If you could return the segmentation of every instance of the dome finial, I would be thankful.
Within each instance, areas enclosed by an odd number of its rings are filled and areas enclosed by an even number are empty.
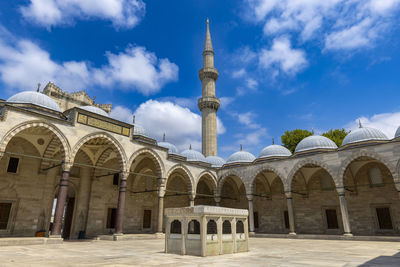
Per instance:
[[[242,145],[241,143],[240,145],[240,151],[242,151],[243,150]]]
[[[207,16],[207,24],[209,24],[209,18]]]
[[[165,132],[163,135],[163,140],[162,138],[163,142],[165,142],[166,138]]]
[[[274,138],[272,138],[272,143],[274,146]]]
[[[311,132],[313,136],[314,134],[314,128],[312,128],[312,132]]]
[[[133,124],[135,124],[135,115],[133,115],[133,119],[132,120]]]
[[[41,84],[39,82],[37,85],[37,92],[40,92],[40,88]]]
[[[193,149],[192,148],[191,144],[190,143],[189,150]]]
[[[360,118],[359,121],[359,128],[363,128]]]

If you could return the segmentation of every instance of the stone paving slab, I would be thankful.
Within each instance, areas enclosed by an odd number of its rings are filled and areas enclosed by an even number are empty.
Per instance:
[[[251,252],[208,257],[183,256],[163,253],[164,245],[164,240],[160,239],[146,240],[109,241],[66,242],[62,244],[0,247],[0,266],[155,266],[243,266],[361,266],[400,266],[400,243],[396,242],[354,241],[326,240],[310,240],[267,238],[251,238],[249,243]]]

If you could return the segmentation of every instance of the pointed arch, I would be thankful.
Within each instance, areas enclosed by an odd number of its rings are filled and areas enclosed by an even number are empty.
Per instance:
[[[344,182],[344,176],[347,169],[354,160],[361,157],[366,157],[374,159],[380,162],[387,167],[391,174],[393,178],[395,183],[399,183],[400,181],[398,173],[396,170],[395,166],[392,165],[389,160],[384,157],[373,151],[361,150],[360,150],[353,153],[349,156],[343,161],[339,170],[338,178],[340,181],[340,185],[343,186]],[[399,167],[400,161],[400,160],[399,160],[398,165]]]
[[[11,139],[19,133],[27,129],[32,128],[44,128],[53,133],[58,139],[61,143],[62,157],[62,161],[66,162],[70,162],[71,158],[71,148],[67,138],[56,126],[45,121],[41,120],[30,121],[24,122],[15,126],[4,135],[0,142],[0,151],[5,152],[7,145]]]
[[[227,178],[232,176],[235,177],[240,180],[244,187],[247,195],[248,193],[249,195],[251,189],[250,189],[249,185],[244,182],[239,173],[233,170],[231,171],[226,173],[222,176],[220,178],[218,181],[217,190],[217,196],[221,196],[222,188]]]
[[[281,179],[282,184],[285,184],[285,182],[283,174],[277,169],[272,166],[268,165],[263,165],[258,168],[256,168],[253,172],[249,183],[250,185],[250,192],[253,192],[253,186],[256,179],[259,174],[265,171],[269,171],[274,173],[277,177],[274,180],[278,177],[280,181]],[[272,183],[268,185],[271,186]]]
[[[72,162],[74,161],[77,154],[81,147],[87,142],[93,139],[106,139],[116,150],[118,157],[119,155],[120,166],[121,170],[125,171],[127,170],[126,165],[127,160],[126,159],[126,155],[124,150],[121,144],[111,135],[107,133],[103,132],[95,132],[97,133],[92,133],[85,136],[78,141],[72,150],[71,156]]]
[[[285,185],[284,183],[285,189],[285,191],[291,191],[292,189],[292,185],[293,179],[295,175],[299,170],[305,166],[310,164],[315,165],[323,169],[330,175],[333,180],[335,185],[338,186],[338,181],[334,178],[336,177],[333,170],[326,164],[323,162],[312,159],[306,159],[296,163],[294,167],[291,170],[288,176],[288,180],[287,181]]]
[[[150,159],[154,162],[157,169],[156,170],[156,171],[160,177],[164,177],[165,172],[165,168],[162,160],[160,156],[155,152],[151,149],[147,148],[142,148],[136,151],[131,155],[127,165],[128,168],[130,169],[133,163],[137,157],[143,154],[148,154]]]
[[[193,188],[194,190],[194,181],[193,177],[191,173],[187,167],[181,164],[177,164],[170,168],[170,169],[167,174],[166,177],[165,185],[167,185],[169,180],[171,176],[174,172],[178,172],[180,171],[184,173],[183,177],[186,181],[188,184],[188,191],[192,194],[194,193]]]
[[[197,192],[197,188],[198,184],[202,179],[207,179],[210,183],[211,181],[211,188],[214,194],[217,192],[217,181],[216,177],[209,171],[207,170],[200,173],[200,174],[196,180],[194,191],[195,192]],[[210,178],[205,178],[208,177]]]

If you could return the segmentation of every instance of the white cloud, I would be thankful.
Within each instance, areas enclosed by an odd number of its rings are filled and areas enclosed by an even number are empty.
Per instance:
[[[31,0],[29,4],[20,8],[22,15],[28,20],[45,27],[50,28],[57,25],[67,25],[72,24],[78,19],[101,19],[111,21],[114,27],[119,28],[133,28],[141,19],[144,15],[145,11],[145,3],[141,0],[56,0]]]
[[[265,35],[275,36],[285,34],[297,34],[303,42],[313,39],[323,38],[322,43],[325,43],[325,49],[342,50],[350,50],[362,47],[370,47],[378,37],[385,33],[386,29],[396,25],[396,19],[395,12],[399,10],[400,4],[400,0],[294,0],[246,0],[250,11],[247,17],[260,23],[264,24],[263,31]]]
[[[388,138],[393,138],[397,128],[400,126],[400,112],[394,112],[392,113],[384,113],[376,114],[370,117],[362,116],[353,121],[348,123],[345,127],[346,129],[351,130],[357,129],[359,126],[359,119],[363,127],[368,127],[375,128],[380,130],[388,136]]]
[[[252,129],[257,129],[261,127],[260,125],[254,122],[254,118],[257,116],[254,113],[249,111],[250,112],[240,113],[232,113],[232,115],[238,119],[238,122]]]
[[[233,71],[232,73],[232,77],[235,78],[239,78],[243,77],[246,73],[246,70],[243,68],[241,68],[241,69]]]
[[[235,100],[234,97],[220,97],[221,108],[225,108],[229,105]]]
[[[304,51],[299,49],[295,49],[291,48],[290,40],[286,37],[274,38],[271,49],[268,50],[266,49],[261,50],[259,60],[260,65],[264,68],[268,69],[269,68],[274,67],[278,69],[282,72],[288,74],[295,74],[308,65],[305,55]]]
[[[201,116],[188,109],[171,102],[167,101],[148,100],[140,105],[134,113],[128,108],[121,106],[114,107],[111,113],[112,117],[126,122],[131,123],[133,114],[135,114],[136,123],[144,127],[150,136],[151,137],[160,140],[164,133],[166,134],[166,140],[171,143],[175,144],[179,150],[186,150],[190,143],[194,149],[201,150]],[[221,120],[217,118],[217,134],[223,134],[226,130]]]
[[[51,80],[65,90],[70,91],[81,90],[89,86],[101,86],[107,88],[120,88],[126,90],[137,90],[143,94],[147,95],[157,92],[167,83],[178,79],[178,66],[166,59],[158,59],[154,53],[147,51],[144,47],[136,46],[129,46],[125,51],[118,54],[114,54],[110,52],[105,53],[109,63],[99,68],[92,67],[89,62],[81,61],[72,61],[58,62],[52,59],[50,54],[31,41],[12,37],[11,38],[4,28],[0,34],[0,80],[11,88],[19,90],[26,90],[33,89],[37,82],[44,84]]]
[[[241,144],[244,146],[244,150],[249,150],[254,146],[256,146],[265,142],[263,142],[265,137],[267,137],[267,130],[264,128],[259,128],[252,132],[242,135],[241,136],[238,140],[237,143]]]

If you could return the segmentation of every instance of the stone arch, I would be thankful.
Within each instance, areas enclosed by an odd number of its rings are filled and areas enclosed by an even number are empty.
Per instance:
[[[338,179],[340,180],[339,182],[341,186],[343,186],[344,180],[344,176],[347,169],[354,160],[361,157],[368,157],[376,160],[380,162],[387,167],[391,174],[393,178],[395,183],[399,183],[399,177],[397,173],[396,168],[391,164],[389,160],[381,156],[377,153],[372,151],[363,150],[359,150],[361,151],[354,152],[343,161],[339,170]],[[399,161],[398,165],[399,163],[400,165],[400,159]]]
[[[227,172],[226,174],[222,175],[218,181],[217,190],[217,196],[221,196],[222,188],[223,185],[227,178],[231,176],[236,176],[241,181],[245,188],[247,195],[250,191],[251,192],[248,184],[246,184],[238,173],[234,171],[230,171],[232,172]]]
[[[186,181],[188,184],[188,191],[192,194],[194,193],[193,188],[194,190],[194,181],[193,177],[191,173],[187,167],[181,164],[176,164],[169,170],[166,176],[165,185],[165,186],[167,185],[171,175],[172,174],[176,171],[179,170],[183,171],[184,174],[183,177]]]
[[[93,139],[100,138],[108,140],[115,148],[117,151],[120,157],[120,166],[121,170],[125,171],[127,170],[126,165],[127,160],[126,159],[126,155],[124,150],[122,146],[114,137],[107,133],[103,132],[95,132],[97,133],[92,133],[85,136],[78,141],[74,147],[71,154],[71,158],[72,162],[73,162],[80,148],[88,141]]]
[[[265,165],[261,167],[256,169],[253,173],[250,179],[249,184],[250,188],[250,192],[253,192],[254,188],[253,188],[255,180],[260,173],[264,171],[270,171],[276,174],[277,176],[281,181],[284,186],[285,184],[285,180],[282,178],[284,177],[282,173],[277,169],[271,166],[267,165],[265,167]],[[270,184],[269,186],[271,186]]]
[[[330,175],[333,180],[335,185],[337,186],[339,185],[337,179],[335,179],[334,171],[326,164],[320,161],[319,161],[312,159],[304,159],[306,160],[299,161],[291,170],[288,176],[288,181],[287,179],[286,185],[284,182],[285,190],[286,191],[291,191],[292,187],[292,184],[294,176],[302,167],[309,164],[316,165],[322,168]]]
[[[130,169],[135,159],[139,156],[143,154],[149,154],[150,156],[149,158],[153,160],[157,168],[156,171],[157,172],[159,173],[160,177],[165,177],[163,176],[165,173],[165,168],[162,160],[160,156],[155,152],[151,149],[147,148],[141,148],[133,153],[130,158],[127,165],[128,169]]]
[[[71,158],[71,148],[67,138],[56,126],[47,122],[40,120],[36,120],[34,121],[30,121],[19,124],[15,126],[4,135],[0,142],[0,151],[5,152],[7,145],[12,138],[22,131],[31,128],[41,127],[46,129],[52,132],[58,138],[61,143],[61,148],[63,152],[62,159],[65,162],[70,162]]]
[[[217,180],[215,176],[209,171],[206,170],[201,173],[200,174],[196,180],[194,190],[194,192],[197,192],[197,187],[199,182],[204,176],[208,176],[210,177],[209,181],[211,181],[211,184],[213,192],[216,193],[217,191]]]

